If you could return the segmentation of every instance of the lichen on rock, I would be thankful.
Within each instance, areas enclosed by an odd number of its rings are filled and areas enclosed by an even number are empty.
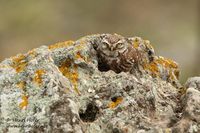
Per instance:
[[[0,63],[0,131],[12,133],[13,132],[31,132],[54,132],[59,133],[63,132],[70,133],[115,133],[150,132],[200,132],[199,113],[199,79],[189,80],[183,87],[179,81],[179,68],[175,61],[156,55],[153,47],[150,42],[139,37],[126,38],[116,34],[98,34],[86,36],[76,41],[69,41],[61,42],[48,46],[42,46],[32,50],[25,54],[20,54],[7,59]],[[104,57],[107,59],[102,59],[99,55],[99,45],[103,45],[103,38],[107,37],[110,44],[104,44],[110,50],[112,57]],[[125,42],[132,53],[125,54],[121,53],[116,58],[112,52],[113,49],[122,49]],[[179,88],[185,88],[185,93],[179,93]],[[132,69],[122,69],[127,65]],[[123,52],[128,52],[124,48]],[[125,57],[130,58],[128,61]],[[120,39],[123,39],[123,43]],[[104,63],[100,62],[104,60]]]

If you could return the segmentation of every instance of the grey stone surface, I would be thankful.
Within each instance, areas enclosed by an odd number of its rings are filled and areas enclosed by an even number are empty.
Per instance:
[[[4,60],[0,65],[0,132],[9,133],[52,133],[119,133],[141,133],[145,132],[152,133],[157,132],[161,133],[176,132],[200,132],[200,118],[199,107],[200,103],[200,92],[192,88],[187,89],[186,93],[180,96],[178,88],[175,88],[172,83],[159,77],[154,77],[140,69],[139,75],[135,75],[128,72],[115,73],[114,71],[110,70],[102,72],[98,68],[98,59],[97,54],[93,46],[95,39],[99,39],[101,35],[90,35],[82,38],[74,42],[71,41],[58,43],[50,46],[42,46],[31,51],[25,54],[21,54]],[[165,67],[160,70],[165,70]]]
[[[200,91],[200,77],[193,77],[189,78],[186,82],[185,85],[186,88],[194,88]]]

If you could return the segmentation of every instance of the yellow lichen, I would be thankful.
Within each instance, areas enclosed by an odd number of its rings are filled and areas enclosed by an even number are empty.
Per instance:
[[[27,62],[25,60],[25,56],[21,54],[22,55],[20,55],[13,57],[12,56],[13,64],[10,66],[12,67],[17,71],[15,72],[20,72],[24,70],[27,65]]]
[[[88,43],[84,40],[80,40],[75,47],[76,50],[80,50],[83,49],[84,45]]]
[[[33,59],[36,55],[36,53],[34,49],[28,52],[29,57],[30,55]]]
[[[69,40],[69,41],[62,42],[51,45],[49,47],[50,50],[54,50],[54,49],[67,47],[75,43],[74,42],[74,41]]]
[[[143,65],[145,70],[149,72],[152,76],[153,77],[158,77],[162,78],[163,75],[162,74],[163,72],[167,72],[165,73],[165,77],[166,77],[168,81],[172,82],[178,79],[179,79],[179,71],[177,63],[170,59],[165,58],[160,56],[161,57],[155,58],[155,60],[148,64],[149,63],[146,63]]]
[[[34,82],[35,82],[40,85],[42,84],[42,75],[46,73],[45,70],[40,69],[35,72]]]
[[[83,38],[83,40],[80,40],[79,44],[81,45],[86,44],[86,42]]]
[[[177,69],[178,67],[177,63],[170,59],[165,58],[160,56],[159,58],[154,61],[157,62],[157,63],[162,65],[167,68],[172,68]]]
[[[26,85],[26,82],[24,81],[22,81],[17,84],[17,85],[20,89],[24,90]]]
[[[80,55],[82,54],[78,51],[75,56],[76,59],[82,59],[87,62],[88,58],[87,60],[87,57],[82,56],[84,55]]]
[[[20,109],[25,109],[27,107],[28,103],[28,96],[24,95],[23,94],[21,100],[22,100],[19,105]]]
[[[77,50],[79,50],[83,49],[83,45],[80,44],[80,45],[75,46],[76,51]]]
[[[68,78],[73,85],[74,86],[74,90],[80,95],[80,93],[78,89],[78,70],[77,72],[78,66],[72,63],[72,60],[68,59],[67,60],[63,62],[59,68],[59,69],[66,78]]]
[[[80,59],[78,58],[84,59],[84,58],[79,51],[78,51],[75,56],[76,59]]]
[[[146,64],[144,65],[144,69],[151,72],[152,76],[155,77],[159,76],[159,70],[158,65],[154,62],[149,63],[151,64]]]
[[[170,80],[180,79],[179,78],[179,73],[178,64],[175,62],[173,60],[161,57],[156,60],[160,65],[164,67],[164,68],[169,70],[169,76]]]
[[[169,65],[169,67],[177,69],[175,68],[178,68],[178,64],[172,60],[170,59],[166,59]]]
[[[121,102],[122,104],[123,98],[124,97],[117,97],[115,101],[110,102],[108,105],[109,108],[113,108],[117,107]]]
[[[74,86],[75,91],[79,94],[80,94],[79,90],[78,89],[78,76],[77,67],[78,69],[77,65],[74,65],[74,70],[71,75],[71,81]]]

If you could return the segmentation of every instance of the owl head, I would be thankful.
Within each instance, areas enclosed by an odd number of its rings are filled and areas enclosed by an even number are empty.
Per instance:
[[[121,35],[115,34],[106,34],[102,35],[99,43],[98,46],[97,50],[102,54],[105,56],[113,58],[117,57],[122,53],[126,51],[129,45],[129,44],[126,39],[127,38],[122,37]]]

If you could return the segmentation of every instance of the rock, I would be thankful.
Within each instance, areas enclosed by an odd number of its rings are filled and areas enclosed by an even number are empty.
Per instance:
[[[193,88],[188,88],[184,98],[182,101],[183,107],[183,116],[185,117],[189,117],[191,120],[200,121],[200,91],[197,90]]]
[[[194,88],[200,91],[200,77],[193,77],[189,78],[186,82],[185,85],[186,88]]]
[[[182,99],[181,101],[182,111],[182,116],[179,122],[174,126],[173,131],[179,133],[189,132],[194,133],[199,132],[200,116],[200,91],[197,90],[193,88],[188,88],[185,95]]]
[[[185,95],[183,95],[180,103],[180,98],[179,89],[176,85],[179,84],[178,77],[178,66],[174,61],[152,54],[153,50],[149,42],[137,37],[129,38],[130,43],[139,54],[143,55],[132,71],[116,73],[115,71],[111,70],[102,71],[98,69],[99,61],[98,53],[95,49],[96,43],[102,36],[102,34],[98,34],[84,37],[76,41],[69,41],[57,43],[49,46],[42,46],[32,50],[25,54],[21,54],[7,59],[0,63],[0,131],[7,132],[24,132],[31,133],[36,132],[41,133],[46,132],[53,132],[58,133],[62,132],[71,133],[126,133],[139,132],[137,133],[147,132],[151,133],[156,132],[165,132],[178,131],[185,126],[184,131],[199,132],[199,114],[197,110],[199,101],[199,94],[198,90],[188,89]],[[103,34],[104,36],[111,34]],[[175,81],[176,86],[172,82]]]

